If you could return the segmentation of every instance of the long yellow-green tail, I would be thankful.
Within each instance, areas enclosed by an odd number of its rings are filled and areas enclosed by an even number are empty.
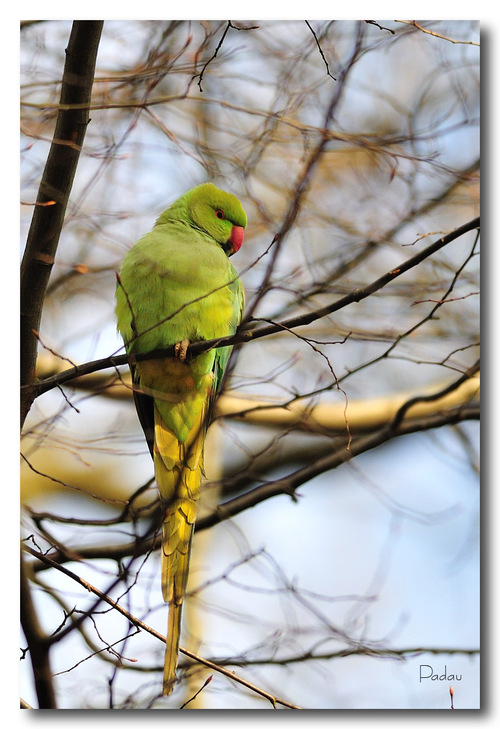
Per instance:
[[[186,443],[180,443],[176,436],[166,426],[159,412],[155,406],[155,444],[154,451],[155,475],[165,513],[162,529],[162,541],[161,562],[163,599],[169,604],[167,639],[164,665],[163,694],[169,695],[172,691],[175,683],[181,624],[182,608],[188,580],[190,552],[200,488],[202,467],[203,435],[199,428],[193,433]]]
[[[162,555],[161,559],[162,583],[162,591],[164,600],[169,603],[167,639],[164,663],[163,693],[168,695],[172,692],[175,681],[180,636],[182,608],[188,580],[190,552],[196,514],[196,499],[176,499],[172,506],[167,509],[167,515],[162,526]],[[181,479],[185,481],[185,487],[194,493],[199,493],[200,475],[200,468],[193,471],[185,468],[181,474]]]

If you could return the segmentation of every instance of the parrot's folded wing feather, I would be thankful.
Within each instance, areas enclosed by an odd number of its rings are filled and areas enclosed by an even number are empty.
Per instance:
[[[151,456],[154,456],[154,436],[155,432],[154,423],[154,398],[141,392],[133,367],[132,369],[133,393],[134,401],[139,420],[144,433]]]

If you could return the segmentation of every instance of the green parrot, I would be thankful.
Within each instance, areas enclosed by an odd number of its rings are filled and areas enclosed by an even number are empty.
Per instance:
[[[186,356],[188,343],[234,334],[241,320],[244,304],[243,285],[229,259],[242,245],[247,218],[238,198],[207,182],[187,192],[159,216],[152,230],[141,238],[125,256],[117,281],[116,296],[117,326],[129,355],[144,353],[175,345],[175,357],[130,362],[136,408],[154,461],[155,476],[163,512],[161,558],[163,600],[168,603],[168,626],[164,665],[163,694],[171,694],[176,677],[182,608],[187,583],[190,552],[203,467],[203,449],[212,401],[221,384],[231,351],[229,347],[216,348],[192,358]]]

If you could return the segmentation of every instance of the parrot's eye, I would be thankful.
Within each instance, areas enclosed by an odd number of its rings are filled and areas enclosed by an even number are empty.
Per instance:
[[[223,211],[221,209],[217,209],[215,212],[216,217],[221,220],[225,219],[225,215]]]

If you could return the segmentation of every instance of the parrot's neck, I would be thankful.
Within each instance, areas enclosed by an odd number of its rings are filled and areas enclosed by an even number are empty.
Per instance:
[[[187,196],[182,196],[159,216],[155,223],[155,226],[171,222],[179,222],[186,223],[189,221],[188,204]]]

